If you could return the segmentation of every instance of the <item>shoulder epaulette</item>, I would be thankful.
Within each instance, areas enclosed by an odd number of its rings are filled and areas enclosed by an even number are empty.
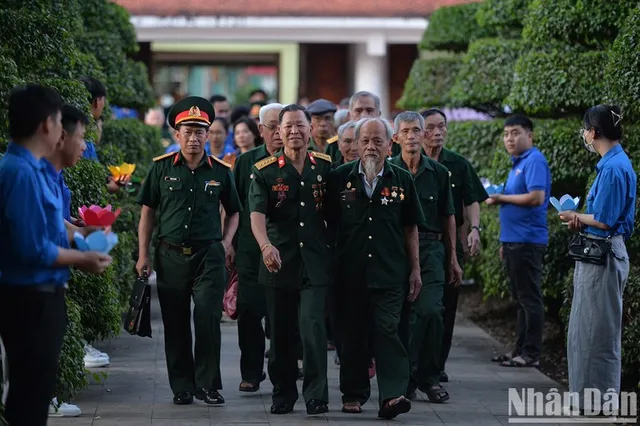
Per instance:
[[[337,135],[327,140],[327,143],[330,144],[334,143],[334,142],[338,141],[338,137]]]
[[[156,162],[160,160],[168,158],[172,156],[176,155],[176,152],[170,152],[153,158],[153,161]]]
[[[214,160],[228,168],[232,168],[232,165],[220,159],[213,155],[210,155],[209,157]]]
[[[254,164],[254,165],[258,170],[262,170],[265,167],[276,162],[277,162],[277,158],[274,156],[270,156]]]
[[[332,160],[331,156],[327,154],[314,151],[311,151],[311,155],[316,158],[319,158],[329,162],[332,162]]]

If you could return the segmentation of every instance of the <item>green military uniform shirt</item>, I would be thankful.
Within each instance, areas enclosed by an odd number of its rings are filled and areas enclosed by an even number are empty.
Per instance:
[[[423,212],[426,220],[424,225],[419,227],[419,232],[443,233],[442,220],[445,216],[454,215],[455,212],[450,184],[449,174],[447,168],[425,156],[421,154],[421,160],[414,178],[415,185]],[[393,158],[390,162],[395,165],[409,171],[401,155]]]
[[[330,282],[331,276],[330,253],[325,222],[325,201],[327,181],[331,167],[330,157],[322,153],[308,151],[302,174],[299,174],[289,159],[281,151],[257,163],[252,169],[254,176],[249,192],[249,211],[265,214],[266,218],[267,235],[272,245],[278,249],[282,262],[282,268],[276,273],[269,273],[261,261],[259,279],[265,286],[280,288],[300,288],[303,279],[307,279],[310,286],[327,286]]]
[[[456,226],[459,227],[464,223],[464,207],[472,204],[475,202],[481,202],[487,199],[488,195],[481,182],[475,170],[468,160],[462,156],[445,148],[443,148],[438,159],[439,163],[446,167],[449,171],[454,206],[455,210]]]
[[[335,237],[338,280],[344,282],[365,282],[369,288],[395,288],[406,285],[410,269],[405,240],[405,228],[414,225],[423,225],[425,220],[411,174],[386,160],[379,180],[370,199],[366,193],[363,178],[359,172],[360,160],[345,164],[332,171],[328,188],[330,203],[327,213],[327,217]]]
[[[258,270],[261,255],[260,249],[256,241],[251,228],[250,219],[250,210],[248,205],[248,201],[250,186],[254,176],[252,169],[255,163],[270,156],[265,144],[263,144],[239,156],[236,161],[234,167],[234,175],[236,187],[243,206],[243,209],[240,215],[238,230],[236,234],[236,266]]]
[[[196,169],[192,171],[187,166],[180,151],[163,155],[156,158],[137,198],[137,203],[158,210],[157,238],[177,245],[192,242],[220,241],[222,237],[219,205],[222,203],[228,216],[241,211],[241,206],[229,164],[225,163],[213,156],[204,155]]]

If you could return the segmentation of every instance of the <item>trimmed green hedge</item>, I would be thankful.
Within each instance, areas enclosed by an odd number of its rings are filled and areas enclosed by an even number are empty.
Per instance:
[[[469,107],[496,115],[501,113],[504,109],[504,101],[510,93],[513,80],[514,68],[517,60],[522,53],[523,43],[518,40],[490,39],[483,39],[472,42],[467,53],[463,58],[462,65],[449,94],[452,105]],[[486,84],[477,84],[478,81],[488,82]]]
[[[398,107],[408,110],[418,110],[433,106],[441,106],[448,103],[447,94],[455,81],[455,77],[459,70],[461,65],[461,57],[457,56],[428,58],[426,59],[419,59],[414,62],[408,79],[405,84],[403,94],[397,103]]]
[[[582,46],[589,49],[606,49],[615,38],[633,2],[629,1],[585,0],[533,0],[525,20],[525,26],[522,34],[525,41],[537,47],[545,48],[554,39],[570,45]]]
[[[465,51],[470,42],[485,35],[484,31],[478,24],[475,17],[479,7],[479,3],[471,3],[439,8],[430,16],[428,26],[424,33],[420,44],[420,48],[426,50],[439,50],[459,52]]]
[[[476,14],[476,20],[486,33],[487,37],[495,36],[510,39],[516,39],[521,37],[523,26],[523,22],[526,15],[528,4],[532,0],[484,0],[480,4]]]
[[[529,115],[541,117],[550,117],[565,116],[575,114],[583,114],[586,109],[601,102],[603,93],[605,93],[604,74],[604,65],[608,60],[608,53],[594,51],[582,52],[569,48],[564,49],[555,49],[549,52],[531,51],[520,57],[516,63],[514,79],[510,94],[506,102],[512,109],[524,112]]]
[[[117,146],[122,152],[124,162],[137,163],[135,175],[144,177],[151,166],[154,157],[163,152],[163,148],[161,142],[161,134],[158,128],[148,126],[139,120],[135,119],[111,120],[104,123],[101,144],[101,149],[111,146]],[[104,164],[110,164],[101,159]]]
[[[640,122],[640,55],[638,51],[640,44],[640,5],[635,8],[626,21],[618,37],[612,47],[606,72],[606,84],[610,101],[621,106],[623,110],[624,124],[633,121]]]
[[[468,159],[480,177],[485,177],[485,173],[491,169],[491,161],[497,148],[502,136],[503,128],[502,122],[498,120],[492,120],[488,121],[452,121],[447,123],[447,147],[453,150]]]

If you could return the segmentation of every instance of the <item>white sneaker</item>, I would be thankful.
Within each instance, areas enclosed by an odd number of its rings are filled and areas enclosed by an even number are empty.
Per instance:
[[[106,355],[89,345],[85,345],[85,351],[84,362],[85,368],[97,368],[109,366],[110,362],[108,355]]]
[[[71,404],[65,403],[58,405],[56,397],[51,402],[49,406],[49,417],[79,417],[82,413],[79,407],[75,405]]]

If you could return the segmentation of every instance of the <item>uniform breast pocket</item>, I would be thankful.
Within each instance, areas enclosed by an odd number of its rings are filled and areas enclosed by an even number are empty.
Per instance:
[[[203,184],[203,188],[198,188],[196,194],[198,199],[196,199],[198,207],[204,210],[209,211],[217,210],[219,208],[220,200],[222,196],[224,189],[221,183],[214,181]]]
[[[161,197],[165,205],[173,207],[179,207],[183,205],[186,201],[186,189],[181,181],[175,181],[165,180],[160,184],[161,190]]]

